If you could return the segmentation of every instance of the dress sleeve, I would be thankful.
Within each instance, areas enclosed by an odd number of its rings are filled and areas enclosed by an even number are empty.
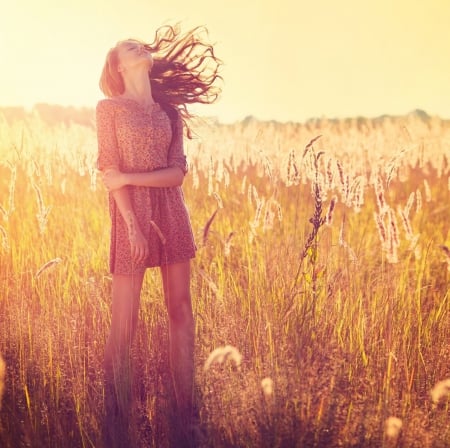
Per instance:
[[[173,132],[171,141],[168,153],[168,167],[179,167],[185,175],[188,171],[187,159],[184,152],[183,137],[183,123],[180,115],[178,111],[175,123],[173,127]]]
[[[114,111],[113,104],[107,100],[102,100],[98,102],[96,109],[96,122],[98,147],[97,168],[100,170],[110,167],[120,167],[120,155],[116,137]]]

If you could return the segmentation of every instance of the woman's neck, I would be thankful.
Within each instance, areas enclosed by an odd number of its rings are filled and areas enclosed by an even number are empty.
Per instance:
[[[125,90],[122,96],[128,98],[132,99],[138,102],[144,106],[149,106],[155,102],[152,96],[151,86],[149,77],[147,71],[145,72],[141,72],[138,74],[133,74],[133,76],[124,77]]]

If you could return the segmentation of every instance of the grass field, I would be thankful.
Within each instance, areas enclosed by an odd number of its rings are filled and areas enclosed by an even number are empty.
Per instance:
[[[199,122],[196,128],[199,137],[185,143],[191,170],[183,185],[199,250],[193,265],[192,293],[196,323],[196,399],[200,413],[199,447],[450,447],[450,248],[450,122],[413,114],[397,118],[333,120],[311,120],[303,124],[264,122],[249,119],[233,125]],[[32,114],[24,120],[0,121],[0,352],[5,363],[0,363],[0,446],[5,447],[100,447],[103,407],[101,363],[110,319],[109,220],[105,190],[95,175],[96,139],[94,128],[73,124],[49,124]],[[133,353],[135,397],[130,429],[134,447],[170,447],[173,393],[168,368],[167,320],[157,271],[148,271],[145,281],[138,334]],[[221,353],[206,362],[215,348]]]

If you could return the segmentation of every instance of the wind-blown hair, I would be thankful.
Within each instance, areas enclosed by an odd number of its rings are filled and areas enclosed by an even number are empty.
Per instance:
[[[153,97],[155,101],[166,107],[178,109],[184,121],[192,116],[185,105],[194,103],[211,104],[216,100],[221,91],[216,81],[222,77],[218,74],[222,61],[215,56],[213,45],[207,42],[207,31],[205,27],[197,27],[186,32],[182,33],[179,26],[166,25],[157,29],[153,43],[140,42],[153,54],[153,65],[149,73]],[[118,70],[118,49],[120,42],[108,52],[99,83],[102,91],[108,98],[122,94],[125,88],[121,73]]]

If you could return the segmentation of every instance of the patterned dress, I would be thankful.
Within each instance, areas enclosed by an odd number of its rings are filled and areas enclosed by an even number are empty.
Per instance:
[[[183,129],[181,117],[177,114],[176,120],[171,121],[168,115],[159,104],[153,105],[150,109],[146,109],[134,100],[118,97],[98,101],[96,112],[96,119],[98,143],[98,169],[103,170],[109,167],[118,167],[120,171],[130,173],[151,171],[169,167],[179,167],[186,175],[187,165],[183,147]],[[126,186],[137,221],[149,244],[149,255],[143,264],[136,265],[132,260],[127,225],[110,193],[109,196],[109,208],[111,220],[110,268],[111,273],[129,275],[139,272],[143,272],[146,268],[185,261],[194,257],[196,249],[190,222],[181,187],[158,188],[148,187]]]

